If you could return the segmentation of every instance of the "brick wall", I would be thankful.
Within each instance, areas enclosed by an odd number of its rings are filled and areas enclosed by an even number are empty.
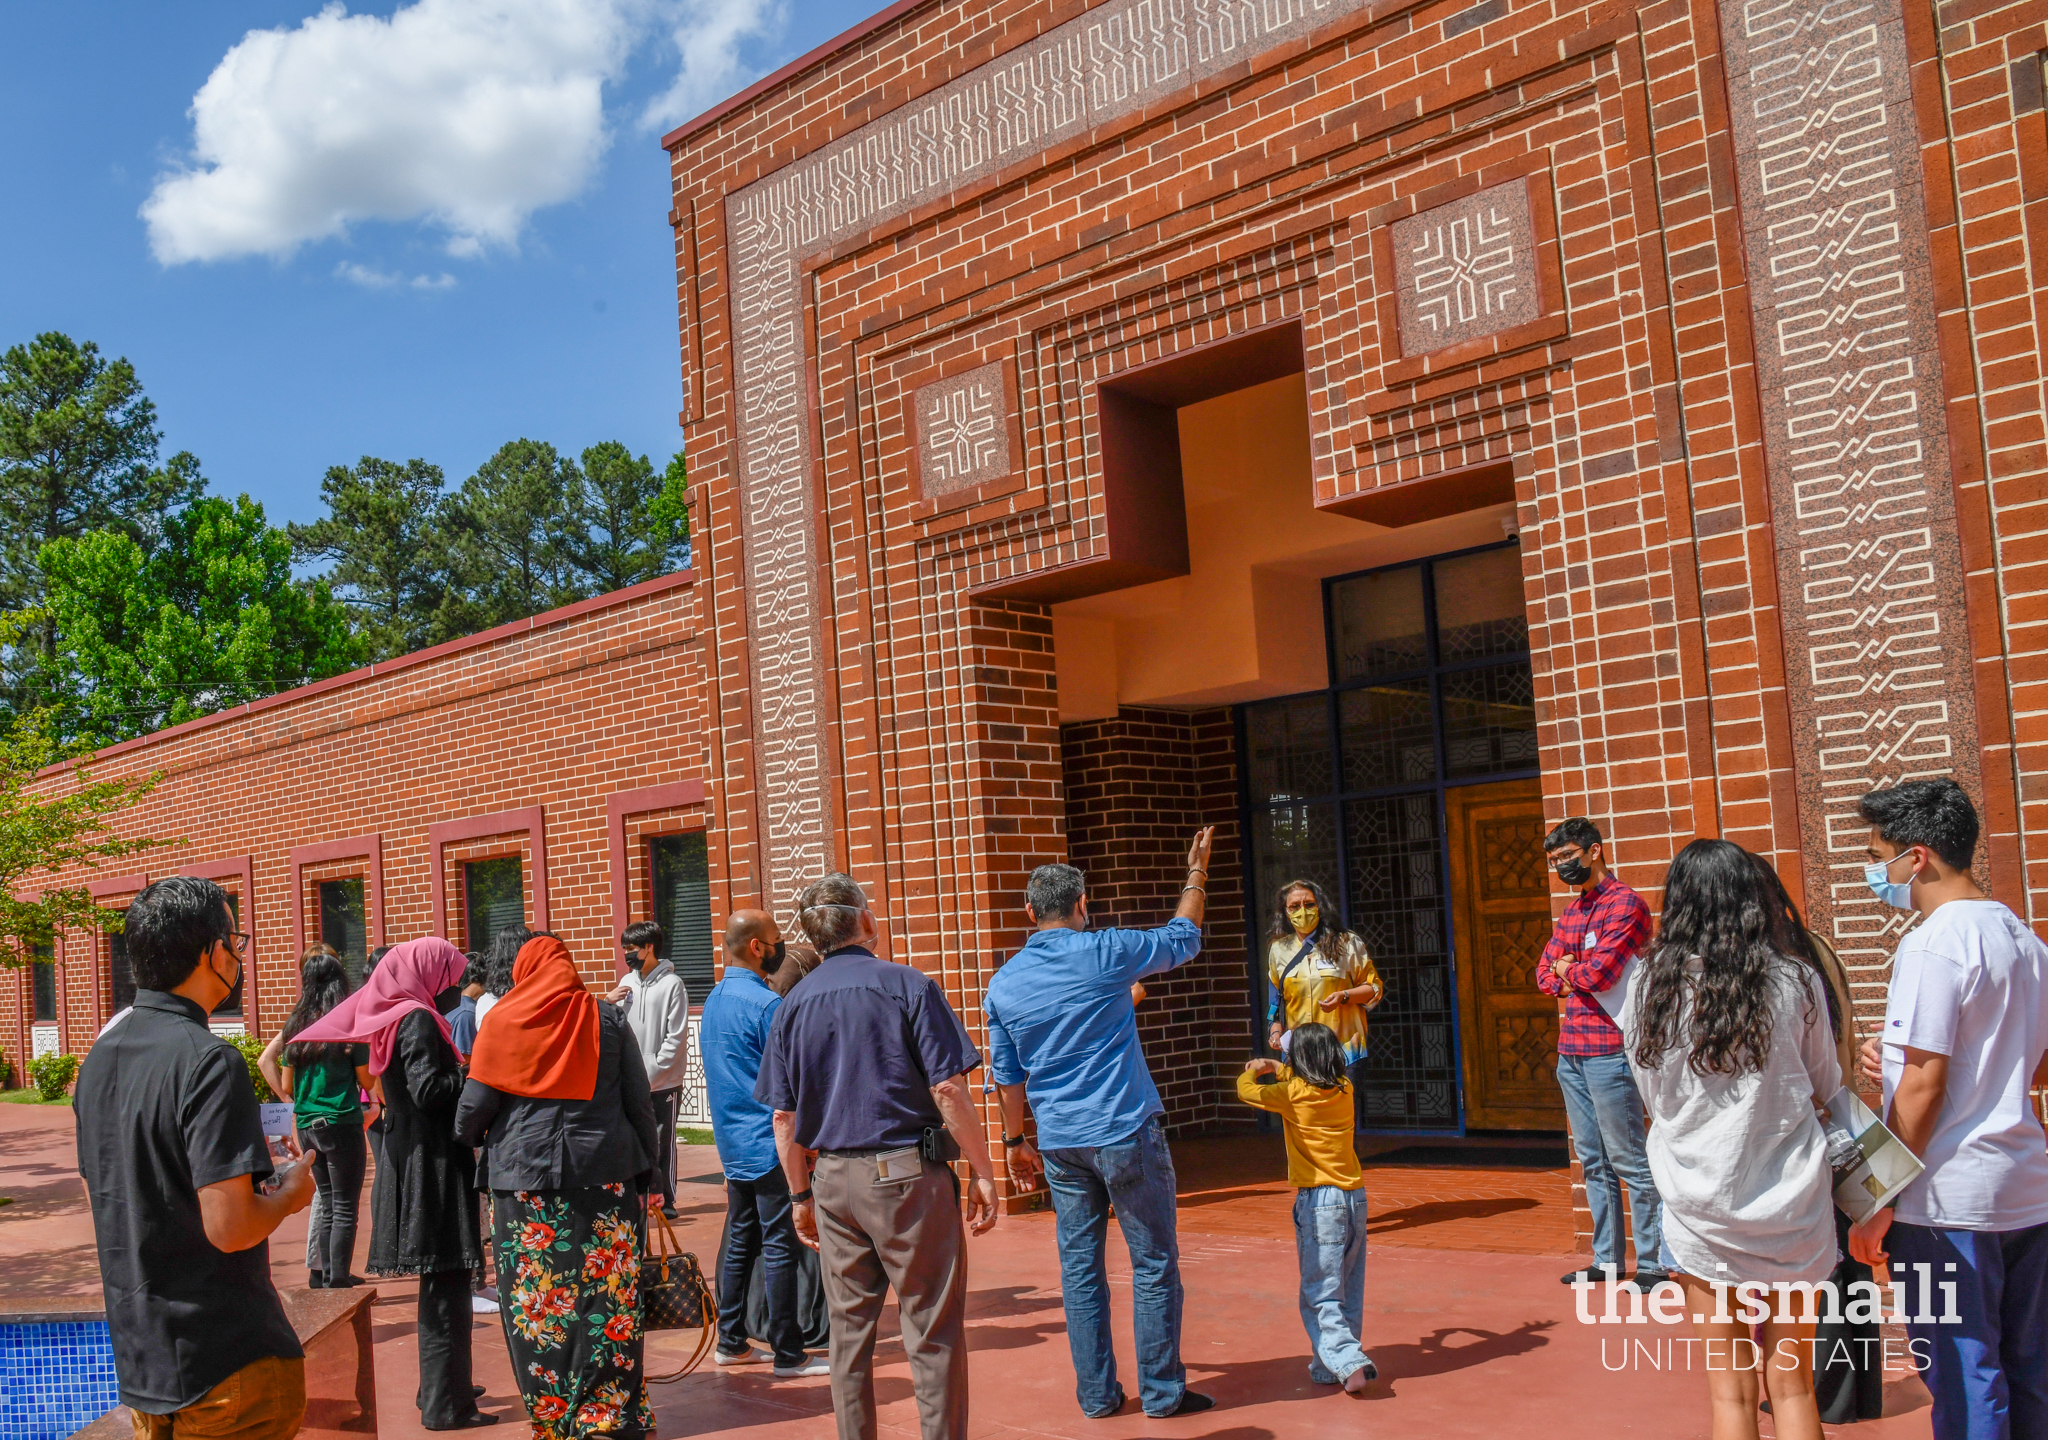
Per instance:
[[[1091,916],[1098,927],[1148,928],[1165,923],[1178,906],[1190,837],[1203,824],[1216,824],[1202,954],[1184,968],[1146,982],[1147,997],[1138,1012],[1141,1041],[1174,1132],[1193,1132],[1243,1121],[1225,1094],[1250,1044],[1235,742],[1230,712],[1125,708],[1114,719],[1061,726],[1068,860],[1087,874]]]
[[[244,927],[254,935],[243,1018],[257,1033],[273,1034],[297,998],[292,909],[298,903],[308,944],[319,932],[309,898],[317,879],[368,872],[366,858],[303,866],[299,898],[290,893],[293,850],[350,836],[380,835],[385,938],[394,942],[430,932],[432,925],[429,825],[536,806],[543,811],[551,923],[592,980],[615,974],[607,839],[607,797],[666,781],[709,778],[709,729],[694,577],[686,572],[115,747],[95,760],[97,778],[158,772],[158,789],[118,821],[120,833],[182,839],[178,847],[137,858],[124,867],[156,877],[247,856],[253,891],[242,896]],[[60,944],[64,1049],[82,1054],[112,1008],[104,936],[65,935]],[[462,859],[518,853],[525,870],[530,916],[538,884],[531,835],[507,835],[449,844],[443,858],[446,933],[460,941]],[[0,972],[0,1046],[17,1066],[28,1049],[29,976]],[[645,914],[645,883],[631,888],[634,914]],[[101,902],[119,905],[133,889],[129,885]]]

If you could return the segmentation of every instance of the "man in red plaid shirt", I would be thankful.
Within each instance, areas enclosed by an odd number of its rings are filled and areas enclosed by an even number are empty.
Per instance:
[[[1547,860],[1563,883],[1579,890],[1558,921],[1538,965],[1538,985],[1545,993],[1565,998],[1556,1065],[1576,1151],[1582,1165],[1594,1235],[1594,1265],[1562,1276],[1565,1285],[1584,1284],[1626,1276],[1621,1187],[1629,1187],[1638,1264],[1635,1279],[1646,1290],[1666,1277],[1661,1260],[1661,1205],[1645,1154],[1644,1109],[1627,1063],[1621,1032],[1597,997],[1618,985],[1626,964],[1647,946],[1651,928],[1649,909],[1639,895],[1612,875],[1605,862],[1603,836],[1589,820],[1572,817],[1548,834],[1543,842]]]

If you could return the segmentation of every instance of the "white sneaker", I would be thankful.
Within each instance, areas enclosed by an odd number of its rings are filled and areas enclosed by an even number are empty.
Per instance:
[[[499,1302],[486,1296],[472,1293],[472,1314],[492,1314],[499,1313],[501,1309]]]
[[[830,1375],[831,1371],[829,1361],[823,1357],[807,1356],[803,1362],[796,1366],[775,1365],[773,1372],[776,1378],[799,1378]]]
[[[750,1347],[744,1351],[730,1354],[720,1350],[714,1350],[714,1363],[720,1366],[728,1366],[763,1363],[772,1360],[772,1355],[767,1352]]]

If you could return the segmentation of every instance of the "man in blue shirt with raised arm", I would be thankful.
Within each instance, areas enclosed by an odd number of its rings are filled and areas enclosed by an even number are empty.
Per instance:
[[[1175,916],[1154,930],[1089,930],[1084,874],[1068,864],[1041,865],[1028,880],[1025,912],[1037,930],[993,978],[983,1000],[1012,1176],[1028,1189],[1043,1172],[1055,1207],[1065,1309],[1080,1406],[1092,1418],[1115,1414],[1125,1402],[1112,1348],[1105,1243],[1112,1204],[1131,1256],[1141,1406],[1153,1418],[1208,1410],[1211,1398],[1188,1390],[1179,1351],[1183,1300],[1175,1225],[1176,1179],[1164,1132],[1162,1104],[1141,1050],[1131,987],[1143,977],[1171,971],[1199,954],[1212,826],[1195,835]],[[1038,1148],[1023,1138],[1027,1099],[1038,1123]]]

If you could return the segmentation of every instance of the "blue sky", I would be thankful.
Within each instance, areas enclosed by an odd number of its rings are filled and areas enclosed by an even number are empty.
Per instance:
[[[434,0],[322,12],[318,3],[68,3],[7,6],[0,34],[0,184],[0,348],[57,329],[130,359],[158,409],[166,452],[195,451],[217,493],[254,495],[276,523],[315,517],[323,469],[368,454],[435,461],[456,485],[502,442],[525,435],[574,451],[613,438],[663,464],[680,445],[674,280],[662,131],[861,20],[882,0]]]

